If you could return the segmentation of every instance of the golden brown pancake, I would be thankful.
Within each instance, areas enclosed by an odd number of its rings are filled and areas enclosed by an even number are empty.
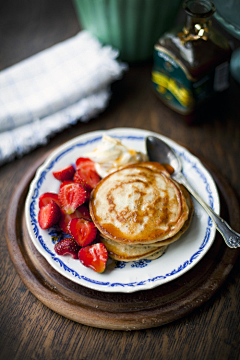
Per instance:
[[[164,254],[165,254],[166,250],[167,250],[168,246],[164,246],[160,248],[158,248],[160,249],[156,252],[144,258],[145,259],[150,260],[154,260],[160,257]]]
[[[142,244],[147,245],[168,239],[175,235],[180,231],[188,217],[189,211],[184,194],[180,186],[169,175],[165,169],[160,169],[160,164],[147,162],[147,163],[136,164],[127,166],[111,174],[102,180],[98,184],[91,194],[89,206],[92,219],[103,237],[121,244],[133,245],[138,244]]]
[[[137,247],[135,246],[120,244],[108,239],[101,238],[101,240],[106,247],[108,251],[110,257],[116,260],[121,261],[134,261],[142,259],[155,259],[161,256],[166,250],[168,246],[162,246],[157,248],[151,247],[147,245],[142,245]]]
[[[192,219],[193,211],[193,204],[190,195],[183,185],[180,186],[186,199],[187,204],[189,209],[189,215],[183,226],[177,234],[172,237],[168,239],[151,244],[146,245],[142,244],[136,244],[132,245],[122,244],[112,240],[102,238],[102,241],[106,247],[109,253],[110,257],[116,260],[123,261],[129,261],[143,259],[149,259],[153,260],[159,257],[165,253],[168,247],[168,245],[178,240],[189,227]]]
[[[163,165],[157,162],[146,161],[141,163],[140,163],[137,165],[144,167],[146,167],[154,171],[159,172],[164,174],[168,177],[170,177],[170,175],[169,173]],[[135,166],[133,165],[128,165],[131,166]]]
[[[187,205],[189,210],[189,214],[188,217],[183,226],[179,231],[178,233],[171,237],[167,239],[149,244],[149,246],[153,247],[157,247],[171,244],[172,243],[179,239],[187,230],[189,227],[190,226],[194,210],[193,203],[190,195],[186,188],[183,185],[179,184],[180,187],[185,197]],[[141,244],[135,244],[136,248],[138,246],[141,246]]]

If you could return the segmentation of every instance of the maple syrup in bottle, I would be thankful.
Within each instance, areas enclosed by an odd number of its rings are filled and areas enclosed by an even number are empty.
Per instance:
[[[152,81],[155,92],[161,99],[165,103],[171,108],[181,114],[190,114],[196,110],[205,100],[210,98],[216,93],[221,92],[229,87],[229,65],[232,51],[226,38],[221,35],[211,24],[211,17],[216,9],[214,4],[207,0],[188,0],[184,2],[183,7],[186,13],[186,20],[184,26],[165,33],[158,41],[154,48],[154,63],[152,71]]]

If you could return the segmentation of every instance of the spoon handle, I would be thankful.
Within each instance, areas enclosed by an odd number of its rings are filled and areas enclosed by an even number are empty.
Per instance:
[[[182,173],[177,173],[174,177],[178,182],[184,185],[205,210],[211,218],[214,223],[215,224],[217,229],[221,234],[222,235],[225,242],[230,248],[235,248],[240,247],[240,234],[239,234],[232,229],[225,220],[224,220],[213,211],[190,185],[187,180],[183,175]]]

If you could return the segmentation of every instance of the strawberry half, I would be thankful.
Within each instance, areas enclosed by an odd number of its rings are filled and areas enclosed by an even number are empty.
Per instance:
[[[95,163],[90,159],[81,157],[76,160],[76,171],[74,179],[74,181],[81,183],[88,191],[92,190],[97,184],[100,180],[100,178],[96,171],[95,167]]]
[[[67,167],[53,172],[53,176],[58,180],[62,182],[72,180],[75,172],[75,169],[73,165],[72,165],[67,166]]]
[[[74,175],[74,179],[73,177],[74,182],[80,183],[87,191],[87,192],[91,192],[92,188],[84,179],[81,175],[81,169],[78,170],[77,169]]]
[[[87,267],[89,267],[95,271],[99,273],[101,273],[105,270],[108,257],[108,253],[106,248],[103,243],[99,243],[91,245],[81,248],[78,254],[79,259],[82,264]]]
[[[75,174],[74,180],[78,182],[78,183],[82,183],[83,185],[88,191],[91,190],[96,187],[100,180],[100,177],[95,170],[91,169],[93,168],[84,167],[84,168],[78,168]]]
[[[70,214],[74,212],[77,208],[85,202],[87,198],[87,192],[85,188],[80,184],[72,181],[63,181],[61,185],[59,191],[58,198],[61,205],[62,209],[66,214]]]
[[[41,207],[39,211],[38,218],[39,225],[42,229],[46,229],[49,228],[54,225],[57,224],[61,215],[61,211],[59,207],[56,203],[55,201],[52,201],[46,205]]]
[[[49,192],[46,193],[42,194],[39,198],[39,208],[48,204],[52,201],[55,201],[60,208],[60,203],[58,199],[58,194]]]
[[[73,259],[78,259],[78,253],[80,249],[80,247],[73,238],[66,238],[62,240],[55,244],[54,248],[55,252],[59,255],[64,255],[69,254],[71,255]]]
[[[62,210],[61,215],[59,222],[59,226],[64,231],[62,232],[69,233],[68,225],[71,220],[75,218],[82,218],[86,220],[91,221],[91,217],[88,208],[84,205],[82,205],[76,209],[72,214],[65,214]]]
[[[76,161],[76,169],[82,168],[86,168],[85,167],[89,169],[95,170],[95,164],[91,159],[82,157],[79,157]]]
[[[70,221],[70,222],[68,226],[69,232],[80,246],[82,247],[90,244],[96,237],[97,233],[97,229],[93,222],[80,218],[75,218]]]

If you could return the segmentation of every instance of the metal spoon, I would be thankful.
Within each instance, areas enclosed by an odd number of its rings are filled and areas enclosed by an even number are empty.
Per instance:
[[[217,229],[221,234],[226,244],[231,248],[235,248],[240,247],[240,235],[232,229],[227,223],[227,222],[217,215],[204,201],[192,187],[182,173],[182,164],[180,159],[173,149],[167,144],[159,138],[152,136],[148,136],[146,139],[146,146],[148,155],[150,160],[171,165],[173,167],[174,171],[172,175],[174,179],[185,186],[188,190],[205,210],[211,218]]]

